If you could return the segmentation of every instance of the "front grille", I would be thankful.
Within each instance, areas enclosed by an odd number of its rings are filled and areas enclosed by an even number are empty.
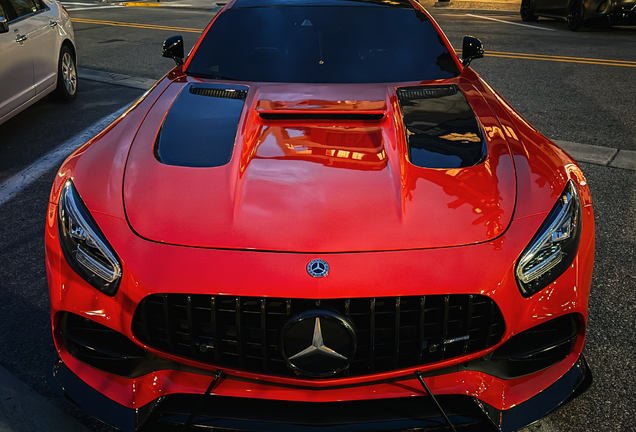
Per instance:
[[[349,367],[337,376],[355,376],[393,370],[436,362],[479,351],[496,344],[501,338],[506,327],[498,306],[488,297],[479,295],[441,295],[320,300],[172,294],[157,294],[145,298],[137,308],[132,325],[135,336],[146,345],[161,351],[213,365],[276,375],[296,375],[284,362],[279,350],[280,332],[290,318],[306,310],[319,308],[330,309],[348,317],[356,329],[358,344],[356,354]]]

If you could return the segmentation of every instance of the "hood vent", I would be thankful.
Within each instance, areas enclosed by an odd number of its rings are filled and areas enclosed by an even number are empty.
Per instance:
[[[244,86],[234,86],[211,84],[188,84],[178,95],[166,116],[162,125],[155,144],[155,156],[158,161],[167,165],[190,167],[217,167],[229,163],[233,152],[238,126],[248,89]]]
[[[247,91],[243,90],[229,89],[223,89],[204,87],[194,86],[190,86],[189,92],[196,95],[212,97],[220,98],[233,99],[239,99],[244,100],[247,95]]]
[[[321,113],[285,112],[260,112],[259,114],[262,119],[269,120],[323,120],[346,121],[378,121],[383,119],[385,115],[384,113],[353,113],[325,112]]]
[[[426,86],[399,88],[397,94],[403,119],[408,147],[409,159],[413,165],[424,168],[451,169],[475,166],[485,160],[487,153],[487,147],[480,127],[473,110],[461,90],[455,85],[449,86]]]
[[[452,96],[456,94],[458,90],[455,86],[449,86],[445,87],[424,88],[410,89],[400,89],[398,92],[398,97],[400,101],[408,101],[418,99],[424,99],[439,98],[447,96]]]

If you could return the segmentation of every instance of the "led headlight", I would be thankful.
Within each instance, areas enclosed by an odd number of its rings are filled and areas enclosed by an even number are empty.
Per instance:
[[[62,190],[58,206],[58,231],[62,250],[66,260],[73,270],[93,286],[111,297],[116,293],[121,276],[121,265],[114,251],[107,241],[78,194],[72,183],[69,179]]]
[[[515,273],[518,285],[524,297],[528,297],[544,288],[562,274],[572,263],[577,253],[581,230],[581,204],[575,184],[570,180],[557,202],[526,249],[522,253],[517,264]]]

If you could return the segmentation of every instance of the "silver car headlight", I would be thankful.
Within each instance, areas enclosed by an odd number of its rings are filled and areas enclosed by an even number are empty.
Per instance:
[[[515,272],[517,283],[523,296],[528,297],[543,289],[561,275],[572,263],[577,253],[581,231],[581,204],[577,189],[572,180],[570,180],[552,210],[518,260]]]
[[[117,291],[122,272],[120,262],[112,248],[90,214],[71,181],[67,180],[63,187],[58,206],[58,231],[62,250],[66,260],[72,269],[93,286],[109,296],[113,296]]]

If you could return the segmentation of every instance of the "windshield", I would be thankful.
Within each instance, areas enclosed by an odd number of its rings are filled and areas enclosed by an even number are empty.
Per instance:
[[[412,9],[373,7],[261,7],[230,9],[219,16],[194,54],[187,71],[190,75],[211,78],[261,82],[332,83],[361,83],[418,81],[444,79],[457,76],[459,71],[436,29],[426,15]]]

